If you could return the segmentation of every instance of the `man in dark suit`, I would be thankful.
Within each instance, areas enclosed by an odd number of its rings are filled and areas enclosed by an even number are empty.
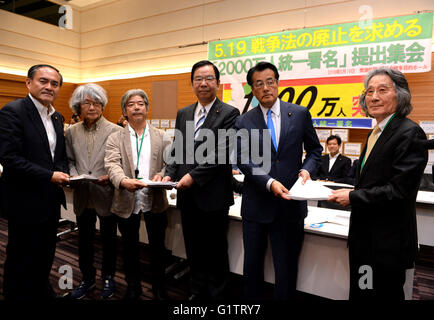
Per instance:
[[[317,173],[313,175],[312,180],[319,180],[330,181],[340,183],[346,183],[348,173],[351,167],[351,159],[340,154],[339,151],[342,142],[340,137],[336,135],[332,135],[327,138],[326,142],[329,153],[321,157],[321,164],[319,168]]]
[[[239,111],[235,108],[222,102],[216,97],[220,82],[218,69],[210,61],[200,61],[193,66],[191,73],[191,83],[198,102],[179,110],[176,119],[176,131],[172,154],[182,155],[166,167],[166,175],[163,181],[179,181],[177,185],[177,206],[181,211],[181,215],[186,252],[191,272],[191,299],[219,299],[224,297],[229,273],[229,267],[227,247],[227,231],[229,207],[233,204],[232,179],[232,169],[229,159],[229,145],[226,139],[219,141],[218,136],[218,130],[223,129],[227,130],[233,128],[236,119],[239,115]],[[212,148],[204,150],[205,145]]]
[[[63,131],[62,117],[52,106],[62,84],[62,77],[57,69],[48,65],[36,65],[29,69],[26,84],[30,94],[25,98],[16,100],[4,106],[0,111],[0,162],[4,166],[2,195],[3,207],[8,218],[8,237],[7,254],[4,270],[4,299],[15,300],[44,299],[52,298],[53,292],[49,282],[49,277],[55,252],[58,219],[60,215],[60,205],[66,205],[62,185],[69,183],[68,166]]]
[[[418,141],[426,139],[425,133],[418,125],[406,117],[412,110],[410,93],[407,81],[402,73],[393,69],[381,68],[369,72],[364,83],[366,89],[360,99],[360,104],[367,114],[376,119],[377,124],[368,137],[367,143],[360,157],[356,175],[354,190],[335,190],[329,200],[344,206],[351,204],[352,209],[348,239],[350,268],[350,299],[404,299],[403,287],[406,276],[406,269],[413,268],[418,248],[415,204],[419,185],[427,160],[427,151],[419,148]]]
[[[264,258],[269,236],[272,250],[275,275],[275,291],[274,295],[276,299],[288,299],[295,295],[298,264],[298,259],[304,237],[304,219],[307,214],[307,202],[288,199],[288,190],[300,176],[305,181],[310,178],[310,172],[314,172],[319,164],[322,148],[312,124],[311,117],[307,108],[281,101],[278,97],[278,84],[279,76],[276,66],[267,62],[260,62],[247,73],[247,81],[260,104],[239,118],[235,126],[239,131],[238,166],[245,175],[241,211],[243,222],[245,299],[263,299],[264,267]],[[265,159],[260,167],[252,154],[259,154],[253,149],[257,141]],[[240,148],[246,135],[249,139],[251,148],[246,152],[246,148]],[[303,145],[306,151],[306,158],[302,163]],[[268,162],[265,155],[269,153]]]

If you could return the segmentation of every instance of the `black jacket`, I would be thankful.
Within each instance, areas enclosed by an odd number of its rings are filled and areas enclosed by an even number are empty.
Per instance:
[[[62,116],[56,112],[51,116],[57,137],[54,160],[52,158],[45,128],[38,112],[32,100],[28,97],[16,100],[4,106],[0,111],[0,162],[4,167],[1,196],[3,209],[9,220],[14,218],[16,223],[35,223],[42,222],[48,219],[48,212],[56,212],[50,209],[60,207],[60,205],[66,206],[65,196],[62,188],[50,182],[54,170],[69,173],[63,131]]]

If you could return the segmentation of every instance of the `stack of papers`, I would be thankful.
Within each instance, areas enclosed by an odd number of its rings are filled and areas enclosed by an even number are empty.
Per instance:
[[[93,181],[97,181],[98,179],[97,177],[85,174],[83,174],[81,175],[75,176],[70,178],[70,181],[79,181],[84,180]]]
[[[332,193],[332,189],[324,186],[320,183],[315,181],[309,180],[308,179],[304,185],[301,184],[303,178],[299,177],[295,184],[292,187],[289,192],[288,198],[295,200],[327,200]]]
[[[144,179],[140,181],[144,182],[148,187],[153,187],[170,188],[175,188],[177,184],[177,182],[155,182],[148,179]]]

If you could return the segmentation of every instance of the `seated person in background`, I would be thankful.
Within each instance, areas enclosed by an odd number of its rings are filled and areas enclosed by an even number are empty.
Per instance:
[[[77,123],[81,121],[80,116],[78,113],[74,113],[72,116],[70,123],[71,125]]]
[[[117,126],[118,125],[122,127],[126,127],[126,126],[128,123],[127,119],[122,115],[117,122]]]
[[[317,173],[312,177],[313,180],[317,180],[330,181],[340,183],[346,183],[347,179],[347,175],[351,167],[351,159],[340,154],[339,149],[341,145],[341,138],[337,135],[332,135],[327,138],[326,144],[329,154],[321,156],[321,164],[319,168]]]

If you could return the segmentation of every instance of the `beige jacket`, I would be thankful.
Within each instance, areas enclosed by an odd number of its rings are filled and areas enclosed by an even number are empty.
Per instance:
[[[85,136],[85,128],[82,122],[73,125],[68,127],[65,133],[66,147],[70,172],[71,176],[83,174],[99,177],[107,174],[106,170],[104,166],[105,146],[108,136],[113,133],[122,130],[122,127],[110,122],[101,116],[97,123],[96,137],[92,154],[89,162]],[[91,200],[96,211],[100,216],[109,216],[114,190],[113,186],[109,185],[105,186],[98,185],[92,182],[86,182],[84,181],[79,183],[73,188],[74,192],[73,201],[74,211],[76,215],[81,215],[84,210],[87,206],[89,200]]]
[[[134,208],[134,193],[120,187],[121,179],[128,178],[134,178],[134,165],[131,145],[130,134],[127,126],[122,131],[114,133],[109,137],[106,145],[105,156],[105,167],[109,175],[110,180],[115,188],[113,200],[111,208],[111,212],[123,218],[128,218],[131,214]],[[166,147],[170,147],[171,140],[165,136],[165,132],[154,127],[148,123],[146,130],[149,130],[151,147],[151,159],[149,177],[151,180],[157,173],[164,177],[165,165],[163,158],[163,153]],[[168,203],[166,195],[166,190],[161,188],[153,188],[149,190],[152,203],[152,207],[151,212],[158,213],[162,212],[168,208]]]

